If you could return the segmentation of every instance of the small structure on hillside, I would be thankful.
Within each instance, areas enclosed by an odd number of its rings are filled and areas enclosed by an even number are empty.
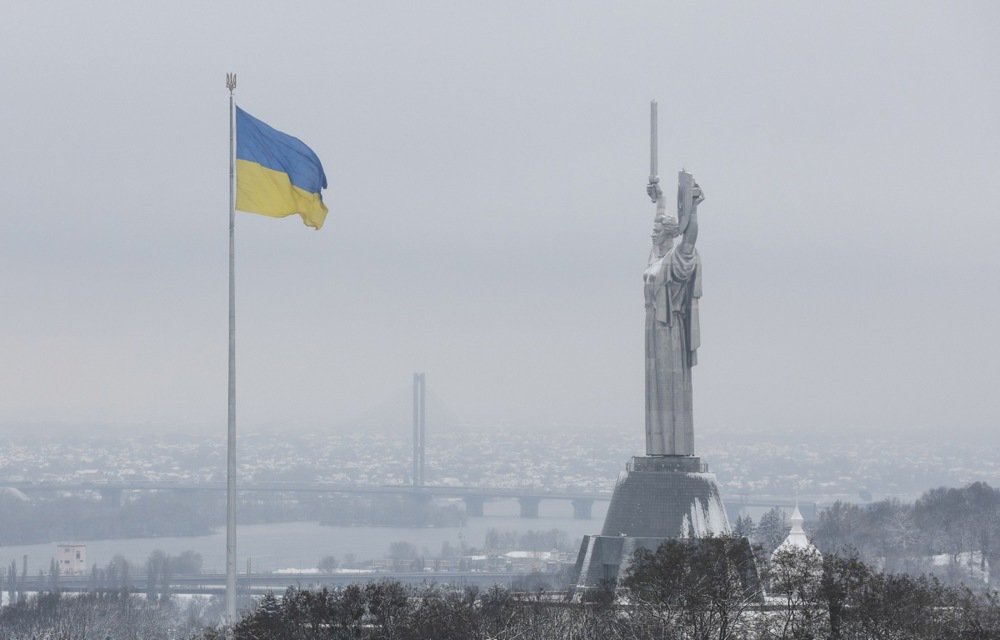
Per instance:
[[[791,523],[791,529],[788,535],[785,539],[774,551],[771,556],[772,560],[779,554],[784,551],[791,550],[800,550],[810,552],[814,554],[818,557],[823,557],[819,551],[809,540],[803,528],[804,520],[797,503],[790,519]]]

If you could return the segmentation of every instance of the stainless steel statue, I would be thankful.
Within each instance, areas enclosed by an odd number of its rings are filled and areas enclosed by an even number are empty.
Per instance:
[[[577,561],[574,601],[583,601],[595,589],[606,588],[609,580],[621,581],[628,574],[632,559],[638,549],[656,550],[665,540],[679,538],[694,540],[730,534],[728,519],[715,477],[693,452],[692,372],[699,344],[698,300],[701,294],[701,266],[695,246],[698,233],[697,209],[704,196],[690,173],[680,171],[676,214],[667,210],[657,174],[656,102],[651,109],[652,136],[650,181],[646,190],[656,205],[651,251],[644,275],[646,311],[645,322],[646,360],[646,456],[633,456],[618,478],[600,535],[584,536]]]
[[[656,205],[652,236],[652,247],[644,274],[645,308],[646,453],[650,456],[690,456],[694,455],[692,391],[692,368],[697,362],[697,350],[700,344],[698,301],[701,295],[701,264],[695,245],[698,233],[697,206],[705,197],[692,175],[684,171],[679,172],[676,217],[667,212],[657,173],[656,106],[654,101],[651,106],[651,171],[647,192]]]

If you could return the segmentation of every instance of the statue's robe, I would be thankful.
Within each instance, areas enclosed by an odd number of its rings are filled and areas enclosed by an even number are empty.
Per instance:
[[[691,369],[696,363],[700,337],[698,310],[698,300],[701,296],[701,268],[698,253],[693,247],[687,252],[680,243],[660,258],[651,252],[648,266],[644,273],[646,309],[645,333],[646,355],[646,455],[694,455]]]

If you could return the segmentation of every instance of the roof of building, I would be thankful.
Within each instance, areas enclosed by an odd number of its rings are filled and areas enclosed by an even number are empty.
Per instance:
[[[816,548],[809,540],[802,526],[804,519],[802,516],[797,504],[790,519],[792,525],[789,533],[785,540],[778,546],[772,554],[772,558],[782,550],[797,549],[809,550],[819,555],[819,552]]]

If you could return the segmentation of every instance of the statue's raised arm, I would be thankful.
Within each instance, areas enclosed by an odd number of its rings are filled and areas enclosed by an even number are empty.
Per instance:
[[[704,195],[700,187],[690,174],[682,171],[679,178],[678,197],[678,214],[682,236],[682,245],[687,252],[692,251],[698,237],[698,223],[697,214],[698,206],[704,199]]]

